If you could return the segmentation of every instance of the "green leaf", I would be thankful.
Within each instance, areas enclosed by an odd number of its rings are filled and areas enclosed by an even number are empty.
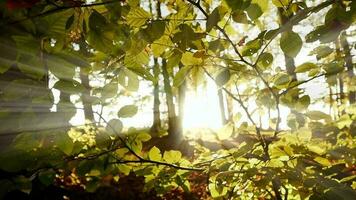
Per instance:
[[[274,59],[272,54],[268,53],[262,53],[260,56],[258,63],[261,66],[265,69],[270,66],[271,66],[271,63],[272,65]]]
[[[261,8],[258,4],[252,3],[246,10],[248,15],[251,20],[255,20],[259,18],[263,13],[263,12]]]
[[[350,127],[353,122],[353,121],[348,114],[345,114],[341,116],[337,121],[337,126],[340,130],[341,129],[345,127],[350,128]]]
[[[149,159],[155,161],[161,161],[162,157],[160,150],[155,146],[151,148],[148,154],[149,155]]]
[[[183,53],[181,60],[182,64],[186,66],[201,65],[203,62],[202,58],[196,57],[195,57],[193,53],[189,52],[184,52],[186,53]]]
[[[315,159],[314,157],[314,161],[315,161],[324,166],[330,166],[331,164],[329,160],[325,158],[320,157],[316,157]]]
[[[220,18],[219,7],[216,7],[208,17],[206,23],[206,31],[209,32],[217,25],[220,20],[221,16]]]
[[[146,142],[150,140],[151,139],[151,135],[145,132],[141,132],[136,136],[136,140],[137,140],[141,142]]]
[[[91,30],[100,31],[104,28],[107,23],[106,18],[97,11],[94,8],[93,11],[89,17],[89,27]]]
[[[17,63],[18,68],[20,69],[22,73],[26,74],[26,75],[36,79],[41,79],[45,74],[45,70],[43,64],[38,56],[26,56],[23,54],[19,56]]]
[[[111,119],[108,123],[106,127],[106,131],[111,135],[117,135],[121,133],[123,126],[122,122],[118,119]]]
[[[127,106],[123,106],[118,112],[118,117],[125,118],[131,117],[137,114],[138,108],[136,105],[125,105]]]
[[[233,134],[234,128],[232,124],[230,123],[227,124],[217,132],[217,135],[220,140],[222,140],[229,139],[232,134]]]
[[[327,114],[323,113],[325,112],[317,111],[310,111],[306,113],[307,117],[308,117],[313,120],[329,119],[331,119],[331,117]]]
[[[57,55],[50,56],[48,60],[47,58],[48,67],[51,73],[53,73],[57,78],[65,80],[72,80],[75,74],[75,68],[76,66],[71,63],[67,62],[67,61],[56,54]]]
[[[179,87],[184,81],[192,68],[192,66],[185,66],[183,67],[178,71],[174,77],[173,82],[173,86],[175,87]]]
[[[281,160],[277,159],[271,159],[268,163],[268,167],[276,168],[280,168],[284,167],[284,164]]]
[[[114,81],[112,81],[112,82],[106,85],[102,88],[101,97],[101,98],[106,99],[115,97],[118,93],[118,83]]]
[[[302,47],[303,43],[302,39],[300,38],[299,34],[296,33],[292,31],[288,31],[290,32],[283,32],[280,41],[280,46],[283,52],[288,56],[292,58],[296,57],[300,51]]]
[[[126,18],[127,22],[130,26],[138,28],[144,25],[149,18],[150,18],[150,14],[142,8],[140,7],[135,7],[129,12]]]
[[[232,19],[237,23],[248,24],[249,22],[248,18],[245,12],[244,12],[240,10],[236,10],[232,12]]]
[[[274,79],[274,83],[275,87],[276,87],[280,89],[286,88],[289,84],[291,80],[291,77],[287,74],[283,73],[281,73],[277,75]]]
[[[315,64],[310,62],[307,62],[302,64],[297,67],[296,66],[295,72],[297,73],[301,73],[309,71],[312,69],[318,68],[319,67]]]
[[[246,43],[243,49],[241,54],[243,55],[241,56],[250,56],[254,54],[261,48],[262,44],[262,40],[258,38],[256,39],[255,39]]]
[[[51,185],[54,181],[55,179],[55,175],[56,175],[54,171],[52,170],[47,170],[49,171],[40,172],[38,175],[38,177],[41,182],[42,183],[46,186],[47,186]]]
[[[163,155],[163,159],[169,163],[176,163],[180,161],[182,156],[181,152],[179,151],[173,150],[169,150],[171,151],[165,151]]]
[[[334,75],[343,71],[344,69],[343,64],[339,63],[340,62],[332,61],[334,62],[327,63],[327,64],[323,66],[324,70],[329,74],[327,75]]]
[[[140,31],[140,32],[142,36],[147,42],[152,43],[163,36],[165,29],[165,22],[163,21],[155,21],[153,22],[148,24],[147,28]],[[164,42],[163,44],[165,44]]]
[[[144,50],[137,54],[126,54],[124,59],[124,63],[127,68],[142,68],[142,67],[147,65],[149,61],[149,57],[148,53]]]
[[[243,10],[249,7],[251,3],[251,0],[225,0],[225,1],[227,4],[233,11],[238,10]]]
[[[312,133],[309,129],[305,128],[300,128],[302,129],[298,130],[297,134],[298,138],[302,140],[303,141],[310,141],[312,137]]]
[[[0,38],[0,74],[4,73],[5,72],[11,67],[11,65],[15,63],[17,54],[16,44],[15,43],[11,38],[7,38],[3,37],[4,38]]]
[[[328,46],[320,46],[318,47],[317,47],[311,51],[309,55],[311,55],[316,54],[316,58],[319,60],[319,59],[324,58],[331,54],[334,50]]]
[[[148,71],[150,70],[143,67],[128,67],[130,68],[126,68],[140,76],[141,77],[147,80],[154,82],[156,82],[156,80],[153,75]]]
[[[219,87],[221,87],[227,83],[230,79],[230,70],[226,69],[225,69],[219,73],[216,77],[215,79],[216,83]]]
[[[272,0],[272,3],[277,7],[288,7],[289,3],[291,0]]]
[[[54,88],[66,93],[71,94],[80,93],[84,91],[84,87],[78,82],[74,80],[70,81],[64,80],[58,80],[53,87]]]
[[[71,155],[71,154],[73,150],[74,145],[73,141],[66,132],[62,134],[58,134],[57,137],[56,143],[59,149],[65,153],[67,155]]]
[[[137,75],[129,70],[125,69],[122,69],[119,74],[118,81],[123,87],[129,91],[134,92],[138,90],[139,86],[139,80]]]

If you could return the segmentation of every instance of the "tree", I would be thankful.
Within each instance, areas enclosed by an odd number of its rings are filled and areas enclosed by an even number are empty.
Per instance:
[[[356,2],[347,0],[306,1],[284,0],[240,0],[210,1],[196,0],[137,1],[63,1],[42,0],[29,2],[11,1],[0,4],[2,13],[0,26],[4,31],[0,35],[0,109],[2,148],[0,168],[0,197],[27,196],[20,191],[30,191],[29,197],[37,198],[39,194],[58,193],[60,197],[81,198],[88,194],[106,198],[100,192],[115,194],[110,188],[119,193],[110,198],[147,199],[150,195],[158,198],[219,199],[355,199],[355,126],[356,122],[353,48],[356,13]],[[195,143],[184,139],[182,126],[184,110],[187,90],[203,85],[209,79],[216,83],[221,117],[225,123],[221,129],[210,134],[217,139],[205,142],[205,135],[193,146],[179,146],[178,143]],[[139,117],[142,109],[153,106],[151,130],[141,127],[130,127],[125,119]],[[169,148],[159,148],[163,140],[153,137],[158,131],[166,131]],[[75,126],[70,123],[80,111],[84,111],[83,125]],[[167,122],[163,121],[160,100],[165,103],[167,110]],[[301,51],[313,57],[308,60],[300,60],[296,57]],[[141,97],[140,84],[153,94]],[[329,114],[324,113],[327,106],[333,107]],[[317,94],[309,91],[313,88],[322,91]],[[328,87],[331,91],[329,95],[324,92]],[[190,149],[195,155],[185,154]],[[136,191],[125,196],[128,190]],[[333,102],[339,98],[338,106]],[[124,185],[133,186],[127,190]],[[206,130],[198,130],[205,134]]]

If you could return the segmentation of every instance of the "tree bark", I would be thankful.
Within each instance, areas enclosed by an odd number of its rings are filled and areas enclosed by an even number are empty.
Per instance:
[[[179,86],[178,91],[179,92],[178,97],[178,101],[179,113],[178,117],[179,129],[182,130],[183,130],[183,127],[184,111],[186,89],[187,85],[186,86],[186,81],[182,81],[184,82]],[[183,65],[181,62],[179,65],[179,69],[180,69],[184,66]]]
[[[342,48],[343,48],[345,64],[347,70],[348,78],[349,76],[349,81],[351,81],[355,75],[354,76],[354,71],[353,67],[351,51],[347,39],[346,34],[347,33],[343,32],[340,37],[341,43]],[[354,91],[349,91],[348,97],[350,105],[356,102],[356,92]]]
[[[157,58],[154,58],[154,63],[153,70],[154,76],[157,81],[154,85],[153,94],[154,98],[153,107],[153,123],[151,127],[151,133],[153,134],[157,134],[159,131],[161,127],[160,111],[159,88],[159,76],[160,72],[159,65]]]
[[[90,99],[91,94],[90,93],[91,89],[90,85],[89,76],[87,72],[85,70],[85,66],[79,66],[80,68],[80,77],[81,83],[84,88],[84,91],[82,92],[82,96],[81,96],[84,109],[84,111],[85,119],[91,121],[91,122],[95,121],[93,112],[92,105]],[[88,47],[84,38],[83,36],[80,42],[80,50],[82,54],[86,57],[90,56],[90,54],[87,49]]]
[[[224,98],[222,91],[222,89],[218,89],[218,93],[219,103],[220,112],[222,123],[223,125],[227,124],[228,120],[227,120],[225,111]]]
[[[90,86],[88,74],[86,73],[82,67],[80,67],[80,76],[81,84],[83,85],[84,89],[84,90],[82,93],[82,99],[84,110],[85,119],[90,121],[93,122],[94,120],[94,116],[91,102],[90,101],[90,94],[91,88]]]
[[[292,77],[292,81],[297,81],[297,76],[295,72],[295,63],[293,58],[288,56],[289,55],[284,54],[286,68],[287,74],[291,76]],[[284,15],[283,10],[284,12],[283,8],[279,8],[278,11],[280,18],[281,24],[282,26],[286,24],[290,19],[293,16],[288,16]]]
[[[342,105],[344,101],[344,85],[343,78],[343,74],[342,72],[337,75],[339,84],[339,92],[338,96],[339,94],[338,100],[339,98],[339,104]],[[340,42],[338,36],[334,42],[336,51],[337,59],[340,60],[341,60],[341,55]]]
[[[173,97],[172,86],[171,88],[169,74],[167,70],[167,64],[165,59],[162,59],[162,73],[164,80],[164,89],[166,96],[166,101],[168,113],[168,129],[169,137],[176,141],[172,141],[174,142],[178,141],[182,139],[182,131],[180,127],[179,126],[179,120],[177,116],[175,111],[175,107]]]

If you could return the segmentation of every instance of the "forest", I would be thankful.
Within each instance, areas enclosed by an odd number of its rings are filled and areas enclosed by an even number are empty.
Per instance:
[[[9,200],[109,200],[113,199],[132,200],[261,200],[356,200],[356,0],[350,0],[1,0],[0,6],[0,199]]]

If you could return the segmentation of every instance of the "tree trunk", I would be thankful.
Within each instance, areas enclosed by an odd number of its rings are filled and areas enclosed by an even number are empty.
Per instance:
[[[159,76],[160,72],[159,65],[157,58],[154,58],[154,63],[153,70],[154,76],[157,81],[154,85],[153,93],[154,97],[153,112],[153,123],[151,127],[151,133],[155,135],[156,134],[158,133],[161,127],[160,111],[159,88]]]
[[[220,112],[222,123],[223,125],[227,124],[228,120],[227,120],[225,111],[224,98],[222,91],[222,89],[218,89],[218,93],[219,103]]]
[[[167,64],[165,59],[162,59],[162,73],[164,80],[164,89],[166,96],[166,101],[168,113],[168,129],[169,137],[175,141],[171,142],[176,142],[182,139],[181,130],[179,126],[178,118],[175,111],[175,104],[174,106],[172,87],[171,88],[169,74],[167,70]]]
[[[352,60],[352,56],[350,52],[350,48],[346,37],[346,33],[344,32],[343,32],[340,37],[341,43],[342,48],[343,48],[345,64],[347,70],[348,78],[349,76],[349,81],[353,81],[352,80],[354,76],[354,72]],[[356,102],[356,92],[354,91],[349,91],[348,97],[350,105]]]
[[[86,73],[82,67],[80,67],[80,76],[81,84],[83,85],[84,89],[84,90],[82,93],[82,99],[84,110],[85,119],[90,121],[93,122],[94,120],[94,116],[91,102],[90,101],[90,94],[91,88],[90,86],[88,74]]]
[[[86,72],[85,67],[86,66],[79,66],[80,68],[80,77],[81,83],[84,88],[84,90],[82,93],[82,103],[83,103],[85,119],[91,121],[91,122],[95,121],[92,106],[90,99],[91,94],[90,93],[91,89],[90,84],[88,72]],[[82,37],[80,43],[80,50],[82,54],[86,57],[90,57],[90,53],[88,51],[88,45],[87,45],[85,40],[84,37]]]
[[[178,93],[179,91],[178,98],[179,114],[177,118],[178,118],[179,128],[182,132],[183,128],[184,111],[185,96],[186,88],[186,81],[182,81],[184,82],[179,86]],[[183,66],[180,62],[179,68],[182,68]]]
[[[344,87],[343,74],[342,72],[337,75],[338,79],[339,87],[338,100],[339,98],[339,105],[342,105],[344,102],[345,97],[344,96]],[[341,60],[341,55],[340,42],[338,36],[335,41],[334,40],[335,46],[337,59],[340,60]],[[345,111],[342,111],[342,113],[343,115]]]
[[[286,68],[287,74],[291,76],[292,77],[292,81],[297,81],[297,76],[295,72],[295,64],[294,59],[285,54],[284,55]],[[286,24],[290,19],[293,16],[285,16],[282,8],[279,8],[278,10],[280,18],[281,24],[282,26]]]

